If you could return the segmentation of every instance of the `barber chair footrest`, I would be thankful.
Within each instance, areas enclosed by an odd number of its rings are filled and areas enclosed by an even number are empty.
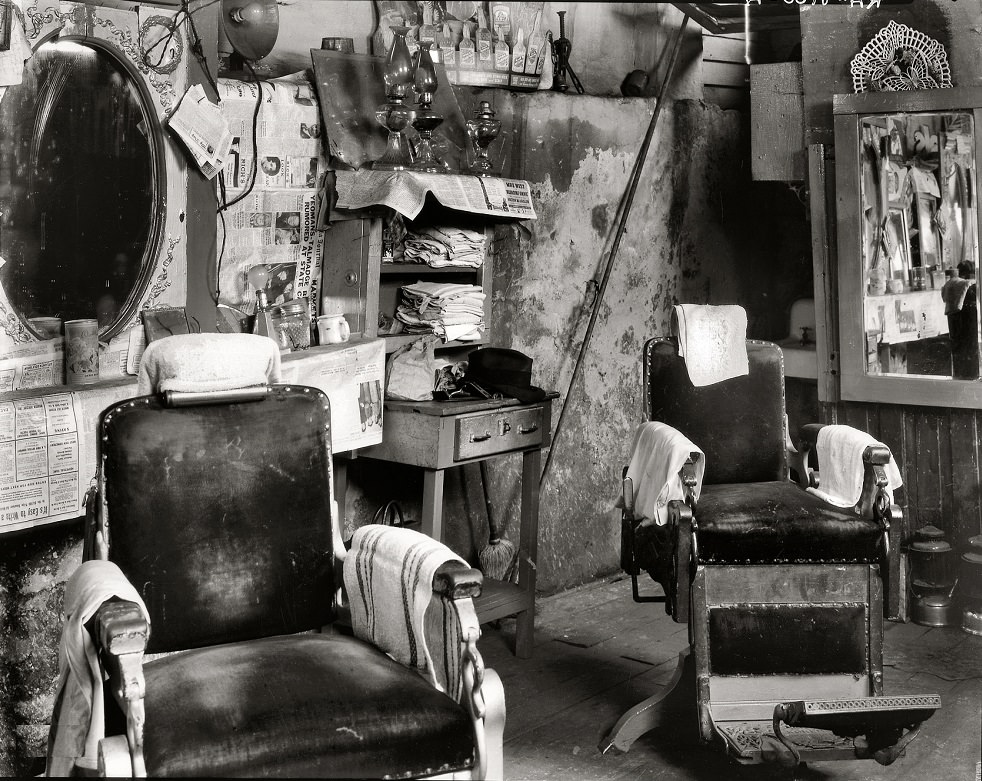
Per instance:
[[[714,726],[737,761],[744,763],[769,762],[792,766],[801,761],[814,761],[838,759],[874,759],[881,764],[891,764],[916,735],[922,722],[928,719],[941,706],[940,697],[930,694],[920,694],[846,699],[789,701],[776,704],[772,721],[714,721]]]
[[[782,764],[780,756],[787,751],[774,735],[770,721],[737,721],[733,722],[715,722],[716,729],[723,738],[732,757],[742,763],[776,762]],[[784,736],[798,747],[802,759],[818,760],[835,759],[855,759],[855,751],[852,739],[839,737],[826,730],[798,727],[785,727]]]

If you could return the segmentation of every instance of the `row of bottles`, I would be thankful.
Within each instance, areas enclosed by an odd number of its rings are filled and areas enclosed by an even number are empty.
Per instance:
[[[442,61],[451,81],[455,83],[485,83],[467,78],[467,71],[480,71],[490,74],[499,74],[498,78],[489,77],[486,83],[508,85],[508,74],[529,77],[528,83],[516,82],[513,86],[534,87],[538,76],[542,72],[549,49],[546,38],[540,28],[541,13],[536,13],[527,33],[525,26],[512,25],[510,17],[504,14],[494,14],[493,30],[482,7],[477,10],[477,22],[446,21],[441,25],[434,24],[431,3],[423,4],[423,21],[418,27],[410,28],[405,40],[412,54],[421,44],[428,45],[435,61]]]

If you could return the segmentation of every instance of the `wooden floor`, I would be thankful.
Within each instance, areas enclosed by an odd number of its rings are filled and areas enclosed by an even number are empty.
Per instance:
[[[505,774],[509,781],[547,781],[551,779],[627,780],[637,779],[717,781],[788,777],[763,766],[738,766],[718,751],[694,743],[695,723],[682,723],[672,730],[658,729],[640,738],[626,754],[613,751],[601,756],[598,745],[623,712],[665,687],[687,642],[686,626],[673,623],[660,604],[639,604],[632,601],[630,579],[612,578],[539,600],[537,607],[535,655],[529,660],[513,656],[514,620],[484,626],[480,647],[487,665],[495,669],[504,681],[508,714],[505,734]],[[886,622],[884,650],[884,694],[939,693],[943,706],[925,725],[904,756],[887,768],[868,760],[812,763],[797,772],[797,779],[820,781],[979,781],[982,738],[982,639],[955,628],[938,629]]]

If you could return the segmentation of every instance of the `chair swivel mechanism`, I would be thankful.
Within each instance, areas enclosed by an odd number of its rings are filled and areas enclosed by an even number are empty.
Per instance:
[[[888,696],[883,695],[882,649],[885,577],[897,552],[901,513],[890,497],[884,467],[892,457],[884,445],[869,446],[863,454],[863,491],[856,508],[837,508],[803,488],[817,485],[820,476],[808,465],[821,425],[804,426],[800,451],[791,446],[785,415],[783,355],[775,344],[747,339],[749,374],[702,387],[693,387],[674,339],[660,337],[646,342],[643,359],[645,418],[666,423],[683,433],[705,456],[702,490],[696,502],[695,452],[681,469],[684,499],[669,501],[667,523],[645,522],[633,504],[634,487],[625,472],[622,525],[622,566],[632,576],[635,601],[662,601],[674,621],[688,624],[690,646],[681,654],[672,692],[646,700],[623,715],[599,747],[627,751],[636,738],[663,723],[673,704],[695,700],[694,726],[702,742],[718,744],[740,763],[774,762],[791,768],[804,761],[871,758],[885,765],[893,762],[941,702],[936,695]],[[642,596],[637,582],[643,570],[661,585],[665,596]]]
[[[461,669],[458,696],[435,686],[414,668],[400,663],[343,627],[347,600],[342,572],[347,565],[333,500],[329,400],[320,390],[302,386],[274,385],[227,392],[147,395],[115,404],[103,412],[99,425],[100,473],[88,507],[84,558],[110,560],[126,575],[147,608],[149,625],[137,602],[115,599],[102,603],[87,626],[107,675],[105,736],[97,756],[80,758],[77,768],[112,776],[231,776],[418,778],[501,778],[504,701],[499,678],[484,666],[476,645],[480,630],[471,600],[481,589],[481,574],[456,560],[439,567],[431,585],[462,628],[456,643],[446,645]]]

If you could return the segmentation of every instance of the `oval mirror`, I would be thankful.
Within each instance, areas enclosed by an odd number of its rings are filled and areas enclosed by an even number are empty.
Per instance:
[[[36,318],[55,317],[62,319],[97,318],[102,340],[113,337],[131,320],[150,280],[162,228],[165,194],[163,139],[149,93],[139,73],[119,55],[95,42],[62,38],[41,44],[25,65],[23,83],[8,88],[0,103],[0,258],[0,283],[16,312],[40,338],[47,337]]]

